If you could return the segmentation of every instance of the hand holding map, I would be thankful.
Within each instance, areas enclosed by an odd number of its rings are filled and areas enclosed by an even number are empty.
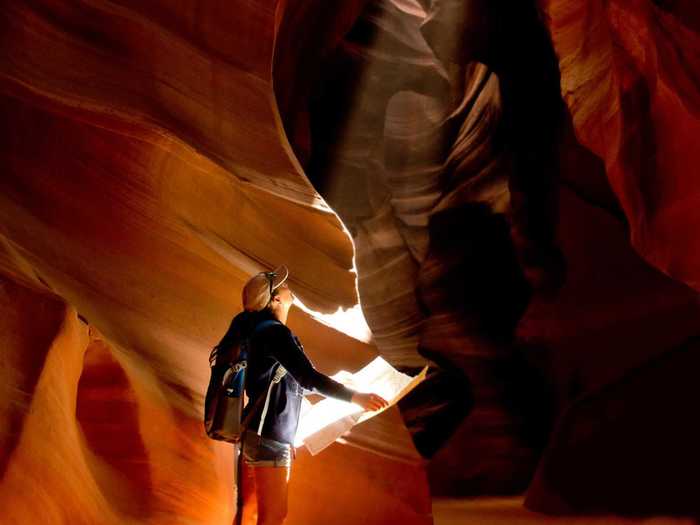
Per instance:
[[[323,450],[355,425],[375,416],[383,411],[366,412],[358,405],[333,399],[327,398],[313,405],[304,400],[294,446],[306,445],[307,449],[314,455]],[[342,370],[332,378],[359,392],[373,392],[381,396],[389,402],[389,407],[395,404],[426,378],[427,366],[416,376],[412,377],[397,371],[381,357],[378,357],[354,374]]]

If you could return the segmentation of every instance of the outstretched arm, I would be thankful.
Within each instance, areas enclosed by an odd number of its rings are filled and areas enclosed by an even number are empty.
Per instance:
[[[275,327],[275,336],[271,346],[271,353],[302,387],[315,393],[349,402],[354,402],[366,410],[374,411],[385,407],[389,404],[378,395],[356,392],[348,388],[316,370],[289,330],[282,327]]]
[[[270,329],[275,331],[270,342],[270,352],[304,389],[330,397],[351,402],[354,392],[331,378],[317,371],[296,341],[291,332],[286,327],[278,326]]]

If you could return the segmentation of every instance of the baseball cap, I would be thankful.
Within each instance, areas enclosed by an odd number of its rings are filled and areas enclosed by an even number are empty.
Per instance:
[[[259,311],[265,308],[269,303],[272,296],[272,292],[287,280],[288,276],[288,270],[285,265],[281,265],[271,272],[261,272],[255,275],[247,281],[243,288],[242,295],[242,300],[243,306],[246,311]]]

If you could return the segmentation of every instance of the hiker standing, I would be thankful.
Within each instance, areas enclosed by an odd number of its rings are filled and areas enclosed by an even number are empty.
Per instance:
[[[295,297],[287,285],[288,269],[283,265],[274,271],[258,273],[245,284],[242,296],[245,312],[238,315],[239,325],[250,334],[250,346],[246,384],[246,391],[249,401],[243,413],[248,422],[242,441],[242,458],[246,468],[243,485],[244,519],[246,524],[252,518],[247,511],[253,496],[250,492],[251,480],[255,486],[258,514],[258,525],[281,525],[287,516],[288,484],[294,452],[293,444],[298,424],[303,395],[314,393],[357,404],[366,410],[375,411],[386,407],[388,402],[376,394],[356,392],[318,372],[308,359],[299,340],[286,325],[288,313]],[[235,318],[232,327],[237,324]]]

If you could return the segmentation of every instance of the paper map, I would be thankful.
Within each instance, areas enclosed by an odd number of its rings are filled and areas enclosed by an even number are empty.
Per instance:
[[[313,405],[304,398],[303,402],[294,447],[305,445],[311,454],[316,455],[357,424],[375,416],[383,411],[366,412],[358,405],[328,398]],[[345,370],[331,377],[349,388],[362,392],[373,392],[385,398],[391,406],[395,404],[426,378],[427,366],[415,377],[400,373],[380,357],[378,357],[353,375]]]

